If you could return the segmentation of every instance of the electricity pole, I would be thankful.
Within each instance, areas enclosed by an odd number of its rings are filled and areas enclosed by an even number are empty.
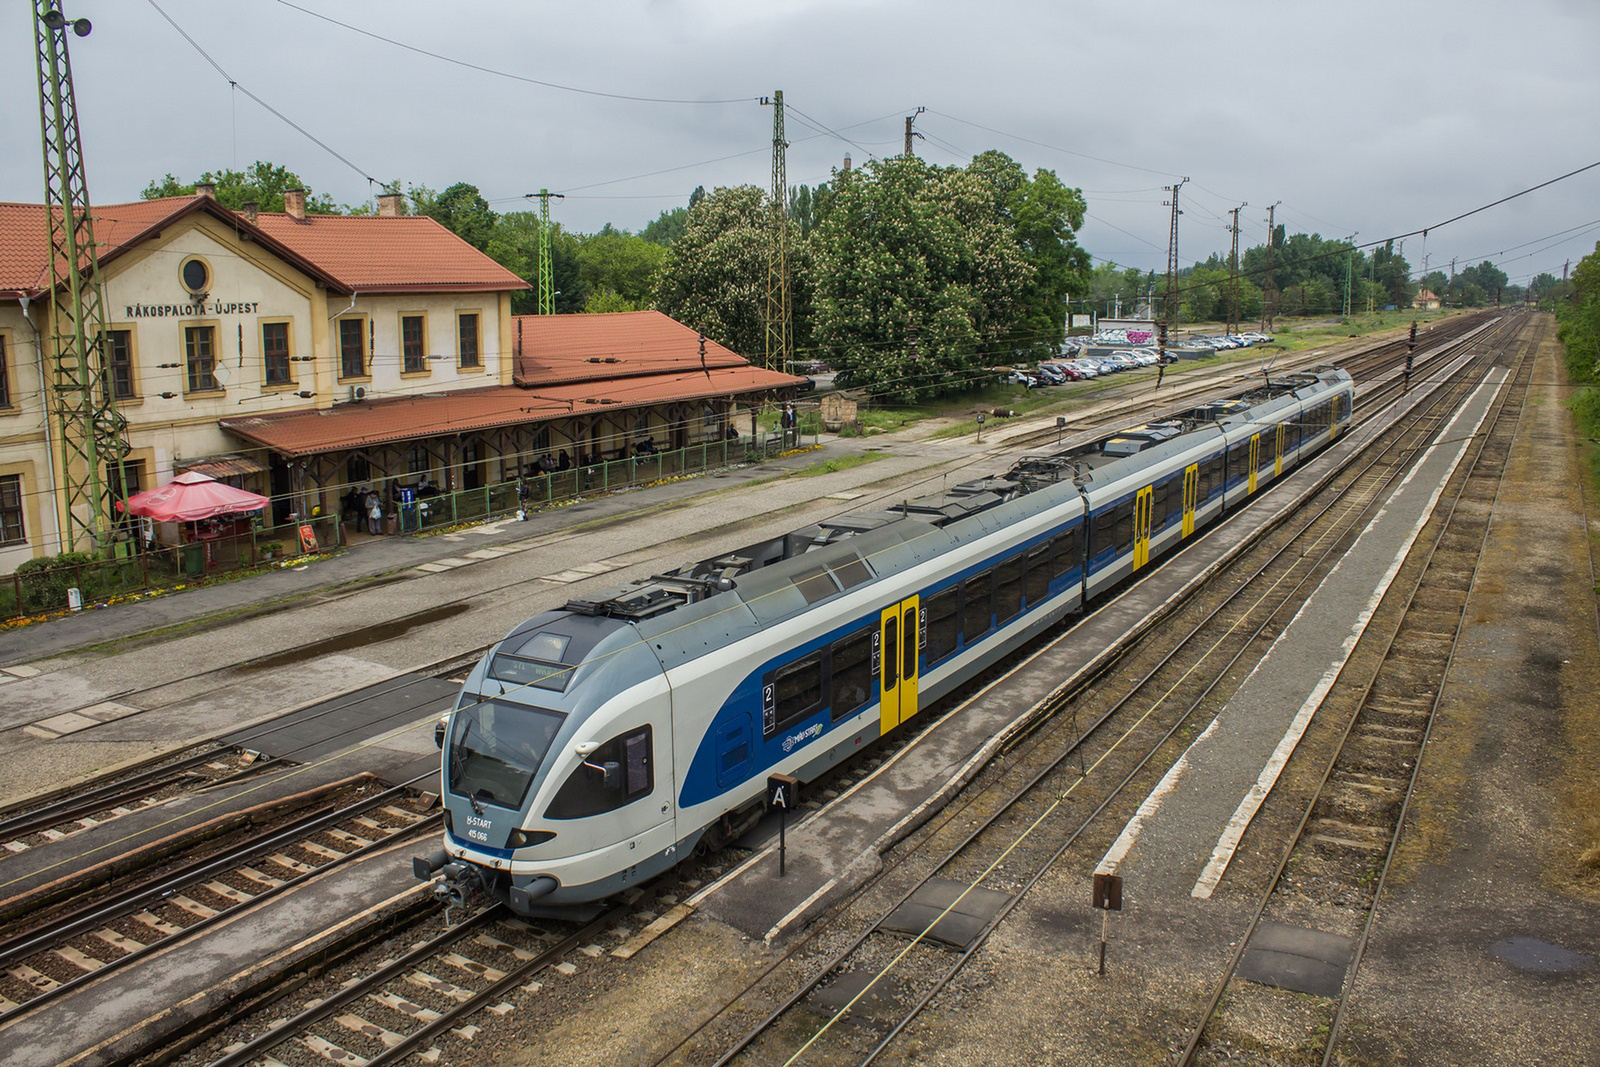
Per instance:
[[[55,503],[62,551],[110,551],[114,537],[114,500],[125,492],[126,421],[116,410],[101,351],[106,331],[104,301],[67,46],[67,29],[82,37],[92,30],[88,19],[67,20],[60,9],[60,0],[36,0],[34,11],[45,188],[45,213],[51,252],[49,351],[40,354],[52,372],[50,386],[42,400],[59,429],[61,481]]]
[[[921,134],[913,130],[914,118],[926,111],[925,107],[919,106],[912,115],[906,116],[905,121],[904,146],[904,155],[910,157],[914,155],[913,144],[915,138],[922,138]]]
[[[771,98],[762,97],[761,104],[773,106],[772,175],[771,202],[772,243],[770,247],[765,320],[765,367],[788,372],[791,358],[790,287],[787,253],[787,212],[786,149],[789,143],[785,140],[783,95],[781,90],[775,90]]]
[[[549,216],[549,198],[564,198],[564,194],[554,194],[543,188],[538,194],[525,194],[525,198],[536,198],[540,200],[540,223],[538,257],[539,294],[538,301],[538,315],[550,315],[554,313],[553,303],[554,291],[551,246],[551,228]]]
[[[1174,312],[1176,296],[1176,272],[1178,265],[1178,219],[1182,213],[1179,206],[1180,187],[1190,179],[1183,177],[1174,185],[1163,189],[1171,193],[1171,201],[1165,201],[1163,205],[1171,207],[1168,254],[1167,259],[1167,282],[1162,321],[1169,330],[1174,320]]]
[[[1239,233],[1239,215],[1241,210],[1249,205],[1245,202],[1236,208],[1231,210],[1232,222],[1228,228],[1231,235],[1230,272],[1230,314],[1227,332],[1230,336],[1239,333],[1240,298],[1239,263],[1238,255]]]
[[[1347,276],[1344,297],[1342,318],[1346,321],[1350,318],[1351,312],[1352,280],[1353,266],[1354,242],[1359,232],[1355,232],[1346,241],[1352,246],[1347,254]]]
[[[1264,289],[1262,331],[1268,333],[1272,332],[1276,309],[1276,289],[1274,271],[1275,223],[1275,209],[1282,201],[1269,206],[1267,243],[1266,250],[1266,275]]]

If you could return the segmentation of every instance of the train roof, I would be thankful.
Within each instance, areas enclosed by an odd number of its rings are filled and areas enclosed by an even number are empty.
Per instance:
[[[846,513],[755,545],[636,581],[601,595],[570,600],[565,611],[633,623],[667,664],[753,632],[873,580],[943,554],[955,546],[1077,496],[1077,486],[1108,482],[1165,454],[1189,448],[1195,432],[1227,429],[1271,416],[1350,378],[1339,368],[1320,367],[1315,370],[1269,379],[1263,384],[1140,427],[1123,430],[1083,447],[1027,453],[1006,473],[963,482],[934,494]]]

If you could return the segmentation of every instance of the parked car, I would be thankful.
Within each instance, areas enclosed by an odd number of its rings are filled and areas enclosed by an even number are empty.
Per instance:
[[[1100,374],[1098,361],[1083,357],[1070,360],[1070,365],[1077,369],[1085,378],[1097,378]]]
[[[1018,385],[1022,385],[1029,389],[1033,388],[1038,384],[1038,380],[1032,376],[1019,370],[1012,370],[1007,379],[1007,384]]]
[[[1120,369],[1133,369],[1139,366],[1132,356],[1122,353],[1112,353],[1106,357],[1109,361],[1118,365]]]
[[[1042,384],[1053,385],[1065,384],[1067,378],[1057,369],[1050,365],[1041,363],[1037,369],[1036,376]]]
[[[1054,360],[1041,364],[1041,368],[1048,367],[1060,374],[1065,381],[1075,381],[1082,380],[1084,376],[1083,372],[1072,362],[1063,360]]]

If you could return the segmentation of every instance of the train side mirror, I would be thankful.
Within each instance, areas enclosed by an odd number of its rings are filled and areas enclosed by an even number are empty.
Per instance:
[[[436,722],[434,729],[434,741],[437,748],[441,749],[443,748],[446,735],[446,721],[442,719]]]

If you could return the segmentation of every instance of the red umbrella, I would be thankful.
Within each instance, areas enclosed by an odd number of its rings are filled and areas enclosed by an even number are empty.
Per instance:
[[[196,521],[227,514],[258,511],[270,503],[269,498],[230,486],[198,472],[185,472],[166,485],[136,494],[125,501],[118,501],[118,507],[134,515],[145,516],[157,521]]]

